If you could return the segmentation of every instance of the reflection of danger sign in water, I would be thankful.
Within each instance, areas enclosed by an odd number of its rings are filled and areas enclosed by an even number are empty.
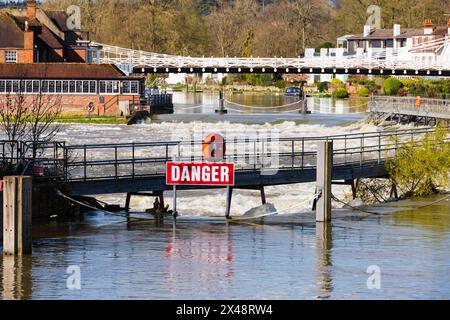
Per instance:
[[[194,163],[172,162],[167,162],[166,167],[166,185],[213,185],[230,186],[234,185],[234,163]]]

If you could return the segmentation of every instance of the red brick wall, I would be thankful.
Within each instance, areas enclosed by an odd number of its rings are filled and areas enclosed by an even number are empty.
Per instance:
[[[31,50],[17,49],[0,49],[0,63],[5,63],[5,51],[17,51],[17,55],[18,63],[32,63],[33,61],[33,51]]]
[[[34,61],[34,32],[32,31],[25,31],[24,34],[24,47],[23,54],[24,52],[23,61],[19,61],[21,62],[26,63],[33,63]]]
[[[120,115],[119,105],[119,101],[134,101],[134,103],[139,103],[140,95],[119,95],[121,96],[113,95],[100,95],[66,94],[58,95],[54,95],[49,95],[55,99],[61,98],[61,106],[63,112],[67,112],[83,114],[88,114],[87,107],[91,101],[94,106],[94,110],[91,114],[98,115]],[[100,103],[100,96],[104,97],[104,103]],[[2,98],[7,97],[4,95],[0,95],[0,105],[1,103]],[[31,99],[32,99],[33,95],[25,95]],[[55,100],[51,101],[55,103]]]
[[[104,115],[120,115],[119,106],[119,101],[123,101],[132,100],[139,101],[139,95],[135,96],[127,96],[123,95],[119,96],[113,95],[61,95],[61,100],[63,111],[78,112],[83,114],[87,113],[87,107],[91,101],[94,106],[93,114]],[[100,97],[104,97],[104,103],[100,103]]]

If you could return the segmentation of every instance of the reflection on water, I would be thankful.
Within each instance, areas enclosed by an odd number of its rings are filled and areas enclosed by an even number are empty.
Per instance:
[[[316,282],[317,286],[318,298],[329,298],[333,289],[332,276],[330,272],[330,268],[332,265],[332,259],[331,255],[332,245],[332,227],[331,223],[327,222],[317,222],[316,225],[316,246],[317,276],[318,278]]]
[[[82,223],[35,227],[32,257],[0,257],[0,297],[4,299],[94,299],[120,298],[125,299],[238,299],[314,299],[355,299],[450,298],[450,257],[448,249],[450,242],[450,200],[419,210],[406,210],[384,215],[373,215],[357,219],[344,219],[336,212],[331,224],[316,224],[312,223],[268,225],[248,224],[228,224],[220,219],[193,218],[178,222],[174,225],[168,221],[162,224],[147,222],[127,224],[116,218],[106,217],[98,213],[88,215]],[[68,290],[66,286],[67,266],[78,265],[81,269],[81,290]],[[367,289],[367,268],[372,264],[381,268],[381,290]],[[401,206],[411,206],[402,201]]]
[[[227,93],[225,99],[239,105],[226,105],[227,108],[230,113],[294,113],[299,108],[298,105],[289,106],[298,101],[298,97],[289,96],[285,96],[281,93]],[[344,114],[362,113],[366,112],[369,100],[368,98],[354,97],[346,100],[329,98],[308,97],[308,108],[312,113],[335,114]],[[175,114],[180,114],[193,113],[197,114],[206,113],[213,113],[218,107],[218,93],[197,93],[175,92],[173,98]],[[248,108],[242,107],[247,105]]]

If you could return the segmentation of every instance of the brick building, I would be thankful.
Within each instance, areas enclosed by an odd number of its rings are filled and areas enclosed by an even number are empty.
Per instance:
[[[7,63],[28,63],[51,62],[90,62],[89,49],[89,34],[81,30],[72,30],[67,27],[68,15],[62,11],[45,11],[36,7],[36,0],[28,0],[26,8],[22,9],[4,9],[0,11],[0,62]]]
[[[57,97],[61,102],[63,112],[87,113],[89,104],[94,107],[93,113],[101,115],[107,114],[112,115],[127,114],[130,106],[140,104],[140,99],[144,85],[143,78],[127,76],[113,65],[101,64],[71,63],[10,64],[8,64],[4,63],[0,65],[0,108],[2,100],[9,96],[19,94],[30,98],[40,95]]]
[[[9,8],[0,10],[0,99],[8,95],[19,93],[29,97],[38,94],[61,97],[62,106],[64,111],[85,113],[88,105],[93,105],[95,114],[128,114],[128,105],[136,105],[140,103],[140,99],[144,89],[144,83],[142,78],[126,76],[122,71],[112,65],[91,64],[91,58],[98,48],[90,47],[88,33],[81,30],[73,30],[67,27],[67,14],[62,11],[45,11],[36,7],[36,0],[28,0],[26,8],[16,9]]]

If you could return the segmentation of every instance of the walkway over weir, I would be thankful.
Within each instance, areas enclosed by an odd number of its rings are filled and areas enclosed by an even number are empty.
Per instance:
[[[269,58],[259,57],[242,58],[238,57],[188,57],[153,53],[92,42],[91,46],[99,48],[97,56],[93,60],[99,63],[111,63],[128,72],[141,73],[273,73],[346,74],[402,75],[411,76],[419,75],[434,76],[450,76],[450,38],[438,42],[415,46],[409,52],[405,47],[397,50],[369,48],[367,52],[359,50],[354,54],[348,55],[342,48],[330,49],[322,49],[319,56],[314,53],[314,49],[306,49],[305,56],[294,58],[273,57]],[[416,57],[416,53],[431,49],[445,52],[441,58],[431,61]]]
[[[374,119],[379,123],[380,123],[388,119],[392,120],[396,120],[400,122],[404,120],[408,122],[421,122],[426,125],[434,125],[439,122],[443,122],[448,125],[450,124],[450,100],[446,99],[434,99],[410,97],[398,97],[379,96],[375,97],[372,97],[372,101],[369,104],[369,111]]]
[[[72,195],[93,195],[97,194],[171,190],[171,186],[166,186],[165,175],[165,164],[176,156],[178,161],[202,161],[201,152],[201,142],[196,141],[184,142],[180,141],[112,144],[68,145],[62,142],[40,143],[22,142],[22,143],[3,141],[0,145],[4,161],[11,157],[24,164],[32,162],[42,164],[46,169],[46,177],[36,178],[36,183],[48,183],[50,177],[53,184],[57,182],[65,186]],[[332,179],[349,181],[360,178],[386,177],[385,161],[394,155],[403,143],[418,139],[432,129],[413,129],[411,130],[389,131],[308,138],[300,137],[273,139],[261,139],[227,140],[227,155],[225,161],[235,163],[236,170],[235,181],[235,188],[253,188],[257,186],[266,186],[310,182],[316,181],[317,143],[321,141],[334,141]],[[179,189],[206,188],[195,186],[180,186]]]

